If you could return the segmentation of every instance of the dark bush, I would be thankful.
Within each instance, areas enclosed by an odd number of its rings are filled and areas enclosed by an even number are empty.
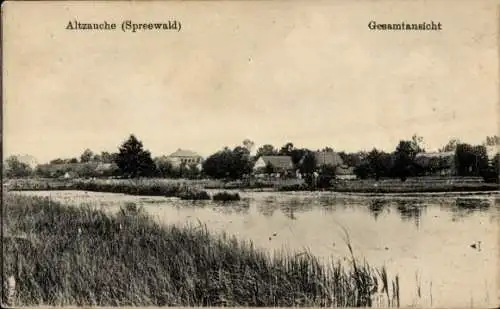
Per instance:
[[[232,193],[224,191],[225,192],[220,192],[213,195],[213,200],[216,201],[237,201],[241,200],[240,195],[236,192],[237,193]]]

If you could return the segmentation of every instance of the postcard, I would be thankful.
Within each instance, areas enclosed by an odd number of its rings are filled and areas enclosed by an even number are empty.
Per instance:
[[[497,1],[288,1],[93,1],[7,1],[2,4],[2,305],[13,307],[60,306],[136,307],[360,307],[479,308],[500,306],[499,232],[500,204],[499,171],[499,7]]]

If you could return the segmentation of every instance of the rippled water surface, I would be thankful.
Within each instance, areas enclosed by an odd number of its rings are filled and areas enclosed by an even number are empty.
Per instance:
[[[182,201],[174,198],[129,196],[118,194],[71,191],[51,192],[23,192],[18,194],[49,196],[55,200],[74,205],[88,204],[114,212],[126,202],[134,202],[142,206],[159,221],[169,224],[206,224],[213,232],[225,232],[241,239],[253,241],[255,245],[271,252],[282,249],[300,252],[307,249],[313,254],[326,259],[348,257],[348,252],[344,241],[345,229],[348,233],[356,255],[366,259],[371,266],[386,265],[390,275],[400,275],[401,306],[450,307],[491,307],[499,304],[499,232],[500,196],[489,195],[413,197],[395,196],[387,197],[352,196],[329,193],[302,193],[251,192],[241,193],[243,201],[223,204],[209,201]]]

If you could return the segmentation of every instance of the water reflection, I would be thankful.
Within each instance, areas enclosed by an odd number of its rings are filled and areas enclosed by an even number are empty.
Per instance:
[[[410,221],[414,221],[417,228],[419,229],[423,210],[424,211],[427,205],[422,202],[417,200],[401,200],[396,202],[397,204],[396,208],[402,220]]]
[[[236,201],[225,202],[221,201],[217,202],[213,202],[212,209],[222,214],[244,214],[248,213],[250,205],[250,201],[247,199],[243,199],[243,200],[235,202]]]
[[[275,198],[267,198],[263,200],[263,202],[256,205],[258,212],[263,215],[267,217],[269,217],[273,216],[274,212],[280,208],[280,205],[277,203]]]
[[[468,216],[474,215],[474,213],[478,212],[487,211],[491,205],[491,201],[486,199],[462,198],[457,198],[454,204],[449,206],[449,210],[452,216],[452,221],[462,220]]]
[[[385,208],[386,210],[388,205],[389,204],[387,199],[374,199],[369,202],[369,209],[373,216],[375,220],[377,220],[380,214],[384,212]]]

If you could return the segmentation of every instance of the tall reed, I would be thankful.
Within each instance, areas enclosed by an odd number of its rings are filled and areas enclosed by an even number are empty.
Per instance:
[[[285,252],[271,255],[254,247],[252,243],[239,241],[234,237],[209,233],[204,225],[180,227],[159,225],[135,205],[125,205],[118,214],[112,215],[89,207],[77,208],[68,207],[44,198],[7,194],[4,198],[7,241],[3,242],[4,269],[6,277],[14,275],[17,283],[13,303],[19,306],[47,305],[150,306],[372,306],[371,296],[378,291],[379,272],[368,264],[353,260],[355,267],[349,267],[339,262],[333,262],[326,266],[310,254],[296,254]],[[23,241],[17,241],[13,235],[26,235]]]

